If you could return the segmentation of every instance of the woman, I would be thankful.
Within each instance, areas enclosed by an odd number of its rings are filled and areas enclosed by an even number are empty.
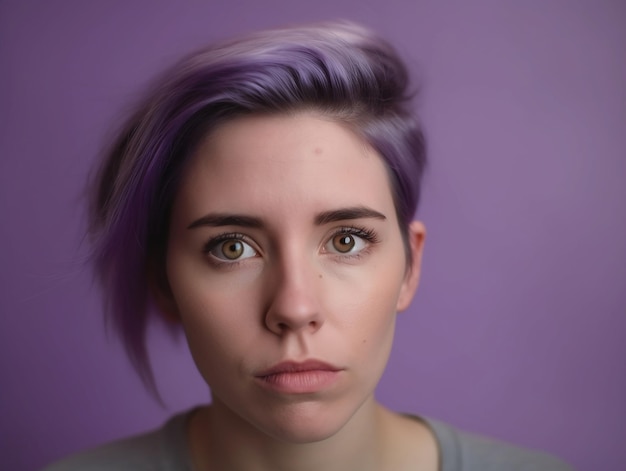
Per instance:
[[[458,432],[445,424],[392,412],[376,402],[373,393],[390,353],[396,313],[408,307],[418,285],[425,230],[414,218],[426,156],[422,130],[408,111],[407,72],[391,46],[370,32],[353,24],[338,23],[264,32],[209,47],[184,59],[158,82],[121,132],[96,179],[92,213],[95,264],[106,294],[110,317],[124,341],[130,357],[146,383],[154,389],[144,342],[147,323],[156,317],[183,328],[198,370],[212,390],[213,403],[172,418],[162,429],[72,457],[49,469],[301,470],[453,470],[570,469],[553,458]]]

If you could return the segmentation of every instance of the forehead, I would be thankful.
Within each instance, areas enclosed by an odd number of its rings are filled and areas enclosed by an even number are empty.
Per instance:
[[[196,150],[185,172],[174,211],[182,211],[191,217],[207,211],[271,214],[312,210],[323,211],[334,207],[367,205],[379,210],[393,208],[392,196],[385,165],[376,151],[346,125],[314,113],[299,113],[290,115],[250,116],[236,118],[221,125],[204,138]]]

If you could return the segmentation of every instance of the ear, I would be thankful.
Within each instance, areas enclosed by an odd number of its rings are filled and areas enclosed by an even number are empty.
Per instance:
[[[151,296],[159,312],[166,321],[173,323],[180,323],[180,317],[178,307],[170,287],[165,273],[159,274],[154,270],[150,270],[148,277],[149,288]]]
[[[406,268],[405,276],[400,291],[396,307],[398,312],[404,311],[410,305],[418,286],[420,278],[422,256],[426,233],[425,225],[419,221],[413,221],[409,226],[408,237],[408,241],[411,254],[410,262]]]

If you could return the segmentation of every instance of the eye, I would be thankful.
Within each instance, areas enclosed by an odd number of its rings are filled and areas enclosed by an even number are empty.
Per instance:
[[[325,246],[325,250],[328,252],[338,254],[356,254],[367,248],[368,244],[376,242],[376,237],[370,231],[354,228],[342,228],[332,236]]]
[[[232,236],[221,237],[216,240],[210,241],[207,247],[206,252],[221,261],[228,262],[232,262],[254,257],[259,253],[239,236],[230,235]]]
[[[335,250],[341,253],[347,253],[351,251],[357,244],[357,240],[353,235],[349,234],[337,234],[332,239],[332,245]]]

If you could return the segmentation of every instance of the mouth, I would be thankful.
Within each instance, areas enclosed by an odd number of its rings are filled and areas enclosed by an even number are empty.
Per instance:
[[[329,388],[337,382],[343,370],[342,368],[323,362],[315,360],[308,360],[304,362],[291,362],[293,361],[282,362],[258,373],[255,376],[256,381],[264,388],[277,393],[288,394],[308,394],[320,392]]]

